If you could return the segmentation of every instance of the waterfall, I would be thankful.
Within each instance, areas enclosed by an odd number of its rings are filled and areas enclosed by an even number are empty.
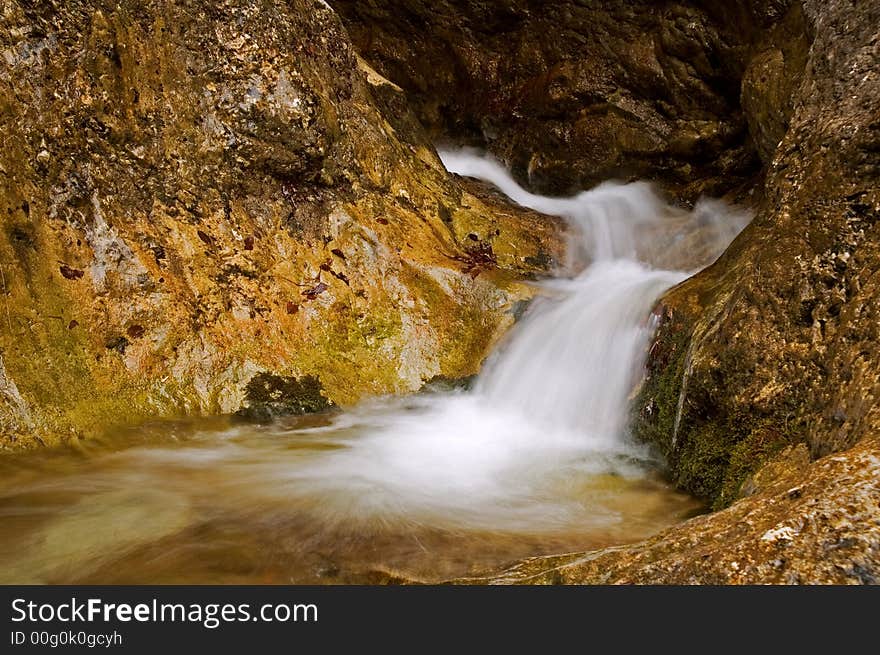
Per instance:
[[[313,493],[344,522],[375,516],[457,527],[536,530],[553,529],[585,513],[573,490],[587,478],[609,474],[640,477],[649,456],[645,448],[626,437],[627,398],[640,374],[650,333],[650,309],[660,294],[718,256],[750,217],[718,201],[701,201],[691,212],[667,205],[647,183],[607,183],[569,198],[542,197],[522,189],[498,162],[471,150],[439,152],[448,171],[489,181],[519,204],[569,220],[574,236],[569,249],[589,265],[571,279],[545,280],[542,293],[487,364],[471,392],[449,395],[423,395],[409,399],[403,412],[398,398],[364,405],[314,432],[333,436],[338,449],[318,456],[288,475],[298,494]],[[587,511],[607,512],[598,506]]]
[[[568,219],[575,236],[569,248],[592,262],[571,280],[557,280],[544,284],[552,298],[539,298],[503,349],[495,356],[480,377],[475,391],[493,406],[516,412],[553,430],[577,432],[594,447],[619,448],[625,431],[626,399],[639,372],[651,327],[645,321],[656,298],[666,289],[686,278],[689,272],[714,260],[748,221],[747,214],[733,210],[718,201],[703,201],[691,212],[669,206],[644,182],[625,184],[609,182],[569,198],[549,198],[525,191],[497,161],[471,150],[440,151],[441,158],[448,171],[490,182],[520,205]],[[680,270],[664,270],[657,265],[674,261]]]
[[[494,406],[518,413],[553,430],[580,433],[592,446],[615,449],[622,440],[625,428],[626,400],[638,373],[650,333],[646,318],[660,293],[686,277],[685,273],[652,270],[634,261],[622,259],[597,262],[573,280],[554,285],[554,290],[563,294],[561,298],[539,300],[498,355],[480,376],[475,391]]]

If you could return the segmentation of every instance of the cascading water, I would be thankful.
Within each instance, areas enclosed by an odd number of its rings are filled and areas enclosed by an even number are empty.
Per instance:
[[[518,203],[541,212],[567,218],[574,229],[573,254],[585,255],[591,264],[572,280],[560,280],[544,283],[554,299],[539,299],[506,346],[481,375],[476,390],[490,405],[517,412],[550,430],[576,433],[584,444],[612,452],[624,447],[625,400],[640,367],[650,328],[645,322],[652,305],[663,291],[684,279],[693,270],[714,260],[748,221],[748,216],[716,201],[703,201],[690,213],[666,205],[646,183],[619,184],[610,182],[570,198],[550,198],[533,194],[521,188],[498,162],[469,150],[441,151],[441,158],[449,171],[490,182]],[[694,243],[680,237],[700,232],[701,248],[691,251]],[[675,260],[680,270],[657,270],[656,265]]]
[[[471,391],[376,400],[347,412],[263,426],[142,428],[132,443],[94,450],[86,459],[54,453],[28,456],[29,465],[0,470],[1,582],[177,582],[322,581],[331,571],[395,567],[434,579],[532,554],[593,547],[641,538],[678,519],[695,504],[651,477],[649,452],[626,437],[626,402],[639,373],[650,332],[649,309],[663,291],[716,258],[748,220],[748,216],[717,201],[700,201],[692,212],[669,207],[645,184],[605,184],[570,198],[547,198],[524,191],[496,161],[468,150],[440,153],[448,170],[491,182],[517,203],[567,219],[572,226],[571,260],[588,262],[575,277],[542,282],[542,293],[490,360]]]
[[[561,299],[542,300],[525,319],[500,356],[493,361],[479,379],[475,390],[492,406],[520,414],[547,430],[572,433],[586,446],[611,452],[627,447],[624,439],[626,399],[638,370],[650,331],[645,319],[660,293],[686,277],[682,273],[651,270],[629,260],[598,261],[574,280],[553,284],[553,290],[563,294]]]
[[[576,277],[545,282],[546,296],[537,300],[479,377],[472,392],[463,395],[419,398],[417,413],[401,414],[379,406],[350,415],[347,420],[369,420],[369,428],[344,444],[346,448],[318,460],[295,476],[324,500],[339,502],[342,520],[380,515],[386,520],[414,519],[457,528],[492,527],[499,530],[555,530],[585,513],[580,499],[558,491],[572,480],[605,473],[639,477],[650,454],[625,436],[626,400],[640,368],[651,329],[647,322],[652,304],[663,291],[688,276],[687,270],[714,260],[749,218],[717,202],[702,202],[692,213],[668,206],[644,183],[626,184],[608,183],[570,198],[545,198],[522,189],[498,162],[469,150],[440,152],[448,171],[489,181],[520,205],[565,218],[573,225],[572,257],[586,257],[590,264]],[[677,260],[684,270],[656,270],[653,263]],[[676,238],[698,234],[698,240]]]

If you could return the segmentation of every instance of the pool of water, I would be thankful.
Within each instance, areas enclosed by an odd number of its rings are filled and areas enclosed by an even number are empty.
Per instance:
[[[228,418],[168,421],[108,431],[105,437],[71,447],[0,457],[0,583],[365,583],[399,579],[434,581],[475,574],[525,556],[591,549],[642,539],[700,509],[696,501],[671,489],[652,468],[650,458],[592,453],[573,444],[527,448],[525,443],[536,434],[518,418],[493,418],[507,431],[479,436],[467,413],[486,414],[472,395],[440,394],[374,402],[354,411],[288,419],[268,425],[239,424]],[[442,434],[461,441],[454,447],[437,447]]]

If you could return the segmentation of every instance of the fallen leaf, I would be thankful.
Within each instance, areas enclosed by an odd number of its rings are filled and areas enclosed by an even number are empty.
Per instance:
[[[76,269],[70,267],[65,264],[61,264],[60,268],[60,272],[64,278],[69,279],[78,279],[83,277],[84,271]]]

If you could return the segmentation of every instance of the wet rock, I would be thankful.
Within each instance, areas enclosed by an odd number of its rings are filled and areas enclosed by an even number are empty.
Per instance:
[[[126,337],[122,336],[118,336],[110,339],[106,342],[106,347],[108,350],[112,350],[116,351],[121,354],[124,354],[127,347],[129,346],[130,342]]]
[[[435,376],[426,382],[420,391],[427,393],[445,393],[459,391],[466,391],[472,388],[476,380],[476,376],[470,376],[462,378],[451,378],[444,376]]]
[[[662,448],[678,484],[722,507],[737,499],[754,471],[788,447],[803,443],[812,459],[848,448],[880,431],[880,264],[880,148],[880,55],[878,36],[880,9],[876,3],[803,2],[803,12],[789,27],[801,25],[806,37],[783,36],[753,62],[755,69],[744,78],[744,96],[757,141],[770,163],[756,218],[715,265],[666,294],[656,314],[662,318],[648,362],[648,374],[636,404],[635,431]],[[803,43],[808,42],[803,69],[797,61]]]
[[[336,0],[332,4],[341,14],[361,55],[382,75],[405,91],[419,118],[438,139],[450,136],[486,147],[508,164],[520,181],[535,190],[558,194],[580,190],[610,178],[650,178],[661,182],[679,197],[694,200],[701,192],[720,196],[751,179],[761,167],[740,100],[740,81],[755,49],[770,50],[772,39],[764,36],[786,19],[788,2],[775,3],[774,10],[737,3],[671,2],[577,2],[564,0],[537,5],[523,0],[511,2],[363,2]],[[766,82],[756,63],[749,95],[759,107],[785,102],[785,87]],[[785,61],[786,71],[799,62]]]
[[[258,421],[266,421],[278,416],[300,415],[324,411],[334,406],[322,393],[322,387],[319,379],[314,376],[305,376],[301,378],[283,377],[266,373],[261,373],[256,375],[247,383],[245,405],[236,412],[237,417]]]

